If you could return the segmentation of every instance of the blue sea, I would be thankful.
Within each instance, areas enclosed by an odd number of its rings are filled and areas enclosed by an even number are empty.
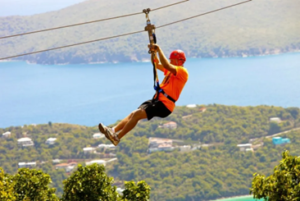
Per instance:
[[[18,126],[26,124],[44,124],[49,122],[56,123],[67,123],[94,126],[101,122],[108,124],[112,124],[128,115],[131,111],[136,109],[143,101],[152,98],[154,93],[153,84],[152,64],[148,62],[132,63],[102,64],[60,65],[44,65],[28,64],[24,62],[0,62],[0,127]],[[296,106],[300,108],[300,52],[288,54],[256,57],[240,58],[198,59],[190,58],[185,65],[189,72],[189,79],[182,93],[177,105],[181,106],[189,104],[218,104],[243,106],[270,105],[286,107]],[[164,77],[160,72],[160,81]]]

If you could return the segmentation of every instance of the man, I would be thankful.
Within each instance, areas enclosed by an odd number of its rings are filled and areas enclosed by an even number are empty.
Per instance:
[[[135,127],[139,120],[147,118],[149,120],[156,116],[157,117],[165,118],[171,114],[175,107],[175,100],[178,100],[180,94],[188,79],[188,73],[186,69],[182,66],[186,60],[184,52],[180,50],[176,50],[171,53],[169,58],[170,60],[169,62],[161,49],[158,45],[152,45],[152,49],[158,52],[160,63],[157,61],[155,61],[157,69],[163,71],[165,76],[163,82],[159,85],[162,91],[157,98],[157,92],[153,99],[145,102],[140,105],[138,109],[134,111],[130,114],[124,119],[120,122],[115,127],[111,128],[104,126],[101,122],[98,127],[100,131],[116,146],[125,135]]]

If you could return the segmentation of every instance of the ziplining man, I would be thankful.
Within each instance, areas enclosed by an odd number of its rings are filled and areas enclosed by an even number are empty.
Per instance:
[[[109,139],[116,147],[119,143],[121,138],[122,138],[130,131],[136,126],[139,120],[146,119],[150,120],[154,117],[159,117],[164,118],[170,115],[173,111],[175,107],[175,103],[178,99],[188,79],[188,70],[182,65],[185,63],[186,59],[184,52],[180,50],[176,50],[171,53],[169,58],[170,60],[169,62],[168,60],[159,46],[155,44],[151,45],[151,47],[154,51],[158,52],[160,63],[156,58],[155,60],[156,68],[163,72],[165,76],[163,81],[160,85],[160,93],[154,95],[153,99],[146,101],[140,105],[138,109],[132,112],[125,118],[114,127],[112,128],[106,126],[101,123],[98,126],[101,133],[105,134],[106,138]]]

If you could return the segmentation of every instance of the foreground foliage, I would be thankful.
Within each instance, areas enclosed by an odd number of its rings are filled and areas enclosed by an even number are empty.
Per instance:
[[[267,177],[265,175],[255,174],[252,183],[251,193],[253,193],[254,197],[259,199],[263,198],[270,201],[284,201],[299,200],[300,196],[300,156],[291,156],[288,151],[284,151],[282,155],[282,159],[279,165],[274,168],[273,174]]]
[[[64,192],[62,198],[60,199],[54,194],[56,190],[55,188],[50,188],[51,179],[49,175],[42,172],[42,171],[33,169],[21,168],[16,175],[11,175],[5,174],[3,170],[0,167],[0,201],[13,201],[17,200],[28,201],[59,201],[57,200],[66,201],[80,201],[84,200],[93,201],[146,201],[150,199],[150,188],[145,181],[140,181],[136,186],[134,182],[126,182],[124,193],[120,195],[116,190],[116,186],[112,186],[113,182],[113,178],[106,175],[104,166],[102,165],[93,164],[85,167],[78,165],[78,168],[68,179],[64,181]]]
[[[100,200],[113,201],[117,200],[118,194],[116,191],[116,187],[112,187],[113,179],[107,176],[105,172],[104,166],[100,166],[96,164],[85,167],[79,165],[77,171],[74,172],[68,179],[64,181],[64,189],[63,200],[82,201],[80,200],[98,201]]]

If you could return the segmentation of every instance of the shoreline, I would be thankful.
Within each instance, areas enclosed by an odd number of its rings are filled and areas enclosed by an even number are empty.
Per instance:
[[[213,200],[208,200],[211,201],[225,201],[237,198],[253,198],[253,195],[242,195],[240,196],[235,196],[229,197],[225,197]]]
[[[116,60],[110,62],[104,61],[91,62],[83,63],[68,63],[70,62],[64,63],[40,63],[35,61],[23,60],[17,60],[12,59],[8,60],[0,60],[0,63],[13,62],[26,62],[27,64],[34,65],[80,65],[86,64],[90,65],[105,64],[110,64],[129,63],[148,63],[152,61],[148,59],[143,59],[139,60],[135,59],[130,61],[126,61],[124,62]],[[289,54],[295,54],[300,53],[300,50],[294,50],[296,51],[286,52],[279,52],[267,54],[252,55],[248,55],[244,54],[241,56],[229,56],[223,55],[225,56],[207,57],[189,57],[187,58],[194,59],[233,59],[237,58],[241,59],[245,59],[253,57],[260,57],[273,56]]]

